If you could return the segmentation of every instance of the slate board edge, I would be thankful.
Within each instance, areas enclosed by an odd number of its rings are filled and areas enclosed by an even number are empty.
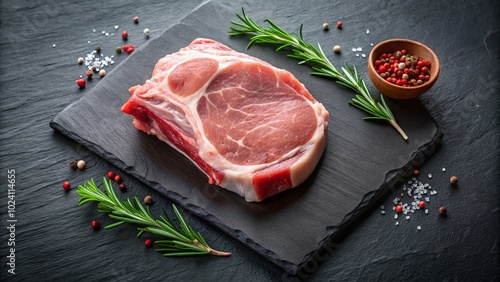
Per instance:
[[[307,269],[316,267],[315,265],[311,266],[306,265],[314,259],[317,266],[327,258],[335,248],[338,239],[345,234],[349,227],[353,227],[358,223],[362,221],[362,216],[378,202],[385,198],[389,191],[406,180],[412,175],[413,171],[421,165],[437,151],[442,143],[444,135],[436,123],[436,129],[430,141],[422,145],[414,152],[407,163],[400,168],[389,171],[385,176],[385,180],[378,189],[373,190],[365,195],[358,206],[344,217],[343,221],[337,226],[327,226],[327,234],[323,240],[321,240],[316,249],[305,255],[304,259],[291,274],[295,275],[300,272],[305,274],[309,272]]]
[[[211,224],[242,243],[248,246],[256,252],[293,275],[303,270],[308,263],[315,259],[315,263],[321,262],[324,256],[319,253],[327,251],[331,251],[325,249],[344,233],[353,222],[357,220],[369,209],[391,189],[408,177],[408,172],[413,171],[415,161],[420,159],[423,162],[434,153],[441,143],[443,135],[442,131],[437,127],[432,139],[413,153],[409,162],[402,167],[388,172],[385,177],[384,181],[380,187],[366,194],[360,203],[355,209],[345,216],[340,225],[336,226],[326,226],[327,234],[323,240],[321,240],[316,249],[305,255],[303,261],[298,265],[282,259],[278,255],[255,242],[241,231],[229,227],[220,220],[206,211],[201,207],[188,203],[189,199],[165,188],[158,183],[150,181],[140,175],[133,168],[126,165],[114,155],[107,152],[98,145],[83,139],[67,130],[57,123],[57,115],[50,123],[51,127],[66,136],[85,146],[91,151],[142,182],[180,205],[187,210]]]
[[[81,144],[99,156],[158,192],[219,229],[242,243],[294,276],[323,249],[329,243],[339,237],[351,226],[354,221],[359,220],[366,210],[367,210],[393,187],[399,183],[393,179],[405,180],[397,176],[403,171],[408,171],[409,167],[413,167],[412,163],[421,156],[424,156],[423,161],[431,155],[423,153],[441,141],[443,134],[435,122],[436,130],[431,140],[412,153],[409,162],[402,167],[388,172],[385,176],[385,179],[381,186],[373,190],[365,195],[358,206],[354,210],[347,214],[338,226],[326,226],[327,234],[323,240],[321,240],[316,249],[304,255],[303,261],[298,264],[282,259],[275,253],[255,242],[240,230],[234,229],[229,227],[216,217],[210,214],[201,207],[189,203],[189,199],[177,193],[167,189],[157,182],[150,181],[136,172],[134,168],[128,166],[122,161],[114,155],[108,152],[98,145],[82,138],[79,135],[67,130],[56,121],[63,112],[79,103],[79,100],[72,103],[55,117],[50,122],[50,127]],[[206,0],[193,9],[192,11],[161,32],[162,34],[169,30],[171,27],[181,23],[194,12],[209,3],[214,3],[210,0]],[[117,67],[125,63],[130,57],[126,57]],[[147,43],[137,50],[146,48]]]

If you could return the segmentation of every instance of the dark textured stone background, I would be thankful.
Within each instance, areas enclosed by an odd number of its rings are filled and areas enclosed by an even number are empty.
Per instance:
[[[392,199],[402,193],[399,186],[381,202],[389,211],[384,217],[376,206],[336,242],[328,258],[293,277],[251,250],[200,219],[185,212],[188,222],[216,248],[234,252],[231,258],[197,257],[174,259],[164,258],[152,249],[145,249],[132,226],[123,226],[118,230],[94,232],[88,224],[93,219],[109,222],[104,215],[97,214],[93,205],[76,207],[78,197],[74,191],[65,194],[61,188],[62,181],[69,180],[75,185],[115,168],[82,146],[49,128],[49,121],[71,103],[77,100],[99,82],[98,77],[80,91],[73,82],[83,71],[75,59],[90,52],[97,43],[109,51],[122,44],[118,32],[111,37],[101,36],[102,29],[113,33],[115,24],[131,33],[129,43],[139,46],[147,42],[140,33],[146,27],[151,28],[152,39],[187,14],[201,2],[187,1],[117,1],[112,3],[56,1],[2,1],[0,12],[0,85],[1,89],[0,116],[0,171],[0,223],[0,281],[45,281],[160,280],[177,281],[188,280],[277,281],[307,278],[314,280],[358,280],[491,281],[499,278],[498,262],[499,242],[499,165],[499,74],[500,4],[496,1],[447,1],[406,4],[390,1],[369,4],[356,2],[320,1],[307,5],[302,1],[223,2],[237,13],[242,5],[258,21],[268,16],[288,30],[296,30],[301,23],[305,23],[304,36],[311,42],[320,41],[326,52],[334,43],[343,46],[343,55],[331,57],[334,64],[353,63],[366,75],[366,59],[356,58],[350,49],[361,45],[368,55],[369,44],[396,37],[406,37],[426,43],[439,55],[442,74],[433,89],[420,98],[445,135],[441,147],[421,168],[422,174],[433,173],[433,179],[421,178],[440,192],[431,198],[429,215],[416,214],[396,227],[390,210]],[[7,273],[7,232],[5,228],[7,207],[7,169],[16,169],[16,276]],[[156,209],[172,202],[123,173],[130,194],[142,197],[150,193],[157,201]],[[71,158],[85,159],[89,165],[85,171],[73,171],[67,166]],[[328,21],[333,26],[338,19],[345,23],[342,32],[332,28],[327,35],[319,31],[323,22]],[[440,204],[449,207],[449,216],[443,219],[436,214]],[[458,188],[449,188],[448,179],[453,173],[460,178]],[[140,16],[140,25],[134,25],[131,20],[134,15]],[[126,56],[116,56],[112,70]]]

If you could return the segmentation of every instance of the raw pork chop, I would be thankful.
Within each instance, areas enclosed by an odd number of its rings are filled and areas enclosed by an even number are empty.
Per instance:
[[[122,111],[134,117],[134,125],[140,130],[156,136],[186,156],[208,176],[209,183],[218,185],[242,196],[248,201],[261,201],[268,197],[299,185],[311,174],[325,149],[329,113],[290,72],[277,68],[259,59],[237,52],[218,42],[208,39],[196,39],[188,46],[159,60],[154,69],[151,78],[142,85],[135,86],[130,89],[132,95],[126,104],[122,107]]]

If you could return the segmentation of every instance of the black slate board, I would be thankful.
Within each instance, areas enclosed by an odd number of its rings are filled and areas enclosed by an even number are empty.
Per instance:
[[[275,52],[273,48],[260,46],[245,50],[249,38],[243,37],[231,38],[227,37],[227,27],[236,12],[218,4],[209,2],[194,11],[178,24],[168,29],[159,37],[138,49],[109,74],[92,90],[53,119],[51,127],[74,139],[114,164],[229,234],[291,273],[295,273],[308,262],[321,260],[315,252],[346,228],[374,202],[409,173],[414,165],[419,165],[433,152],[442,135],[425,109],[418,101],[389,102],[400,124],[411,138],[409,142],[403,141],[396,131],[385,123],[368,122],[361,120],[365,114],[348,105],[352,93],[335,85],[333,81],[311,76],[307,67],[297,65],[295,61]],[[217,40],[240,52],[245,52],[292,72],[327,109],[331,115],[327,148],[315,172],[303,185],[259,203],[248,203],[242,198],[230,192],[208,184],[205,176],[192,164],[181,155],[164,143],[135,129],[131,117],[121,113],[119,109],[129,97],[128,88],[142,83],[150,77],[153,68],[158,59],[187,45],[196,37],[205,37]]]

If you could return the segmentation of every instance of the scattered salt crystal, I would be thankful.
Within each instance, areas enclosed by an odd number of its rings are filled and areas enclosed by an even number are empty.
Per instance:
[[[56,46],[56,44],[53,44],[52,47],[55,48]]]
[[[366,54],[362,54],[362,57],[365,58],[366,56]]]
[[[368,35],[370,33],[369,29],[367,29],[366,32]]]
[[[395,225],[398,226],[399,224],[399,222],[396,222]]]
[[[385,209],[385,206],[383,205],[381,205],[380,208],[380,209],[384,210],[382,209]]]
[[[370,43],[370,46],[374,46],[374,44],[372,43]]]
[[[359,47],[355,50],[358,52],[362,52],[363,51],[362,47]]]
[[[384,215],[385,215],[386,211],[385,213],[385,210],[381,210],[381,214]]]
[[[94,34],[96,31],[96,29],[93,29]]]
[[[356,48],[352,48],[352,51],[355,52],[356,52]]]
[[[443,167],[442,170],[444,173],[446,170],[446,168]]]
[[[110,35],[109,34],[107,31],[105,34],[106,37]]]
[[[432,187],[427,183],[423,183],[418,181],[416,177],[413,177],[404,184],[403,185],[402,190],[407,192],[405,193],[401,193],[401,198],[397,197],[393,199],[394,206],[392,206],[392,210],[396,210],[396,206],[399,205],[403,208],[399,213],[394,213],[394,219],[397,220],[400,213],[405,219],[409,221],[411,213],[418,213],[418,210],[423,210],[426,215],[429,215],[429,210],[420,207],[419,204],[422,201],[430,202],[430,198],[429,196],[437,194],[437,191],[432,189]],[[411,200],[402,200],[404,194],[408,194]],[[428,178],[432,178],[432,174],[428,174]]]
[[[114,28],[116,30],[120,27],[117,25],[115,25]]]
[[[96,56],[96,52],[95,50],[90,53],[86,55],[84,63],[87,68],[90,69],[95,66],[97,71],[107,66],[113,61],[112,59],[106,56],[106,58],[101,52],[100,57],[103,57],[102,59]]]
[[[417,226],[417,230],[420,231],[421,230],[421,226],[419,226],[421,225]]]
[[[359,57],[359,54],[356,54],[356,57]]]
[[[88,45],[89,44],[92,42],[88,41]]]
[[[102,33],[103,34],[107,33],[103,30]]]

